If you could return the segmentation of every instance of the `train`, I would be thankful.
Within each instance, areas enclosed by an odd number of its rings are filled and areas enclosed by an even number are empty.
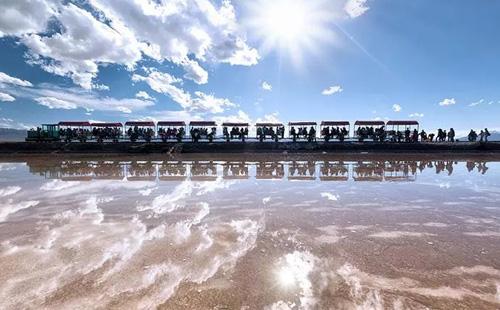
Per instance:
[[[296,122],[282,123],[259,123],[253,124],[242,122],[224,122],[220,124],[214,121],[192,121],[188,123],[181,121],[128,121],[124,123],[114,122],[62,121],[56,124],[43,124],[35,129],[28,130],[26,142],[100,142],[113,142],[117,143],[126,141],[137,142],[180,142],[223,141],[227,142],[236,141],[244,142],[249,139],[254,139],[261,142],[268,140],[275,141],[305,141],[312,142],[322,139],[327,142],[352,140],[363,141],[372,141],[417,142],[420,134],[419,129],[419,122],[414,120],[401,121],[356,121],[352,127],[349,121]],[[255,127],[254,135],[250,136],[250,127]]]

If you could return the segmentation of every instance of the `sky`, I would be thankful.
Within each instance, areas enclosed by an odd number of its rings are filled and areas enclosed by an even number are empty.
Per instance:
[[[428,130],[454,127],[458,132],[484,128],[500,129],[500,99],[500,0],[430,0],[408,1],[386,0],[119,0],[0,0],[0,127],[29,128],[42,123],[56,123],[63,120],[115,121],[142,120],[203,120],[256,122],[260,121],[385,120],[417,119]]]

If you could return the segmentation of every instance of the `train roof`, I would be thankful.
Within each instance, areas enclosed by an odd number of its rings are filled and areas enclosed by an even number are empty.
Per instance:
[[[94,127],[123,127],[123,124],[121,123],[92,123],[91,126]]]
[[[305,121],[301,121],[303,122],[289,122],[289,126],[317,126],[317,123],[315,122]]]
[[[92,125],[87,121],[62,121],[57,125],[61,126],[65,126],[82,127],[89,127]]]
[[[158,126],[168,126],[181,127],[186,126],[186,123],[183,121],[159,121],[158,124]]]
[[[400,120],[396,121],[388,121],[387,124],[388,126],[393,125],[419,125],[419,122],[414,120]]]
[[[154,127],[155,125],[156,124],[152,121],[130,121],[125,123],[126,126],[139,126],[150,127]]]
[[[356,121],[355,124],[357,126],[385,126],[385,122],[381,121]]]
[[[215,126],[217,125],[215,121],[191,121],[190,124],[190,126]]]
[[[223,123],[222,126],[229,127],[249,127],[249,123],[244,123],[230,122],[226,122],[228,123]]]
[[[284,125],[281,123],[258,123],[257,122],[256,127],[281,127]]]
[[[349,126],[350,124],[350,122],[348,121],[323,121],[321,124],[321,126]]]

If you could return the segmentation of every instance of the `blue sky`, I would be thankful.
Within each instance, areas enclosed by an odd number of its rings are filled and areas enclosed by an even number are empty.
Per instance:
[[[431,1],[359,0],[310,0],[242,1],[176,0],[154,1],[90,0],[84,1],[34,0],[5,1],[0,16],[0,127],[20,128],[63,120],[123,121],[136,119],[175,120],[203,119],[256,121],[261,120],[305,120],[418,119],[425,128],[452,127],[465,131],[471,128],[499,128],[500,102],[499,84],[500,64],[500,1],[480,0]]]

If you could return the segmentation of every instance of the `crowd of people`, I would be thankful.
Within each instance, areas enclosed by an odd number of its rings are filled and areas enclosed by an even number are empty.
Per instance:
[[[214,142],[213,141],[216,136],[217,127],[212,127],[209,131],[209,128],[204,127],[198,128],[192,127],[190,130],[190,134],[192,142],[197,142],[201,139],[206,139],[210,142]]]
[[[488,139],[491,135],[487,128],[486,127],[483,131],[482,129],[478,135],[477,132],[472,129],[468,135],[468,141],[471,142],[476,142],[479,136],[480,142],[488,142]]]
[[[276,127],[275,131],[273,127],[269,127],[266,126],[262,127],[257,127],[256,133],[258,138],[260,142],[264,141],[267,137],[269,137],[277,142],[280,138],[284,140],[285,131],[285,127],[283,126]]]
[[[394,129],[388,130],[385,126],[375,127],[358,127],[354,132],[354,138],[360,142],[368,141],[402,143],[433,142],[449,143],[458,142],[457,136],[454,128],[446,129],[439,128],[436,132],[419,131],[415,128]],[[59,135],[54,135],[54,138],[67,142],[77,141],[84,142],[91,140],[103,141],[108,139],[118,143],[122,136],[122,127],[105,127],[83,128],[63,127],[53,131]],[[269,138],[277,142],[285,138],[285,126],[261,126],[256,128],[257,137],[261,142]],[[136,126],[126,129],[126,136],[133,142],[141,140],[151,142],[155,137],[154,127],[144,127]],[[347,127],[329,127],[321,127],[319,136],[327,142],[335,139],[341,142],[349,139],[349,131]],[[291,126],[289,132],[289,138],[294,141],[301,140],[312,142],[316,141],[317,137],[316,127],[297,127]],[[187,132],[183,127],[169,127],[167,128],[159,128],[157,132],[157,138],[164,142],[171,140],[182,142]],[[191,142],[198,142],[203,139],[212,142],[217,138],[217,127],[194,127],[190,129]],[[245,141],[249,135],[249,127],[223,127],[222,138],[228,142],[235,139]],[[472,129],[464,140],[471,142],[478,142],[487,143],[491,134],[487,128],[478,132]],[[41,141],[44,137],[48,137],[47,130],[38,127],[29,131],[27,136],[34,139],[38,136]]]
[[[118,142],[122,134],[122,132],[121,128],[117,127],[108,127],[100,128],[94,127],[92,130],[92,135],[97,141],[97,142],[101,143],[105,140],[111,140],[114,142]]]
[[[356,138],[357,136],[359,142],[362,142],[368,139],[370,139],[376,142],[382,142],[386,140],[387,133],[384,126],[376,128],[372,127],[359,127],[356,131]]]
[[[131,126],[127,131],[127,135],[129,138],[131,142],[135,142],[139,140],[143,140],[149,143],[152,139],[154,135],[154,131],[152,128],[148,127],[141,127],[135,126],[132,128]]]
[[[304,139],[310,142],[316,141],[316,130],[314,126],[310,126],[309,132],[307,128],[308,127],[301,127],[297,130],[292,126],[289,133],[292,138],[292,139],[295,143],[298,139]]]
[[[340,128],[338,127],[331,127],[333,128],[328,127],[324,127],[321,131],[321,135],[322,135],[326,142],[328,142],[332,139],[336,139],[342,142],[344,141],[347,136],[348,138],[349,133],[345,127]]]
[[[182,140],[185,135],[185,130],[183,127],[177,128],[172,128],[170,127],[166,129],[164,128],[159,128],[158,131],[158,135],[161,139],[163,142],[167,142],[169,140],[176,139],[178,142],[182,142]]]
[[[249,133],[248,128],[249,127],[240,127],[242,128],[236,127],[232,127],[230,131],[229,132],[228,127],[224,127],[223,129],[223,133],[224,139],[228,142],[234,139],[235,137],[244,142]]]
[[[77,128],[60,128],[59,131],[59,136],[66,142],[72,142],[70,141],[76,140],[81,142],[85,142],[91,137],[91,133],[89,129]]]

